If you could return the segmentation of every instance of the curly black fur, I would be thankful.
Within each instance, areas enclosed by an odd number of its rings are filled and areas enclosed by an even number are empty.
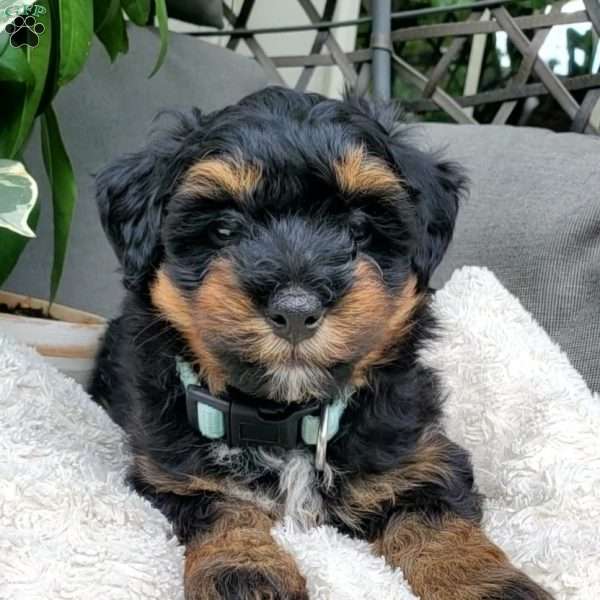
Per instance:
[[[172,476],[235,477],[252,491],[272,490],[278,485],[278,473],[247,459],[243,473],[230,474],[209,449],[212,445],[187,423],[183,388],[176,372],[174,356],[196,358],[183,333],[159,315],[149,292],[160,267],[186,298],[193,297],[217,257],[228,256],[243,291],[261,311],[275,290],[291,280],[317,294],[326,308],[336,306],[353,284],[355,262],[359,256],[375,264],[390,295],[399,292],[412,275],[417,280],[416,292],[426,299],[429,279],[449,244],[466,179],[459,166],[416,147],[411,127],[398,126],[394,109],[357,98],[338,101],[278,88],[269,88],[213,114],[175,115],[177,125],[157,135],[144,149],[114,162],[97,177],[98,201],[102,223],[122,265],[124,284],[128,291],[121,316],[110,324],[90,391],[107,406],[113,418],[126,430],[135,455],[149,458]],[[422,484],[352,521],[338,517],[348,482],[357,477],[385,475],[411,463],[422,436],[439,427],[442,403],[435,375],[416,361],[420,344],[435,334],[436,326],[425,299],[411,315],[411,327],[392,350],[393,360],[369,369],[368,383],[357,391],[342,420],[339,433],[329,444],[327,457],[334,474],[333,482],[316,481],[325,500],[327,520],[350,533],[376,539],[394,512],[422,514],[435,521],[448,514],[477,523],[481,516],[481,502],[475,488],[468,453],[451,443],[439,465],[446,475]],[[199,199],[181,193],[181,183],[191,166],[202,158],[235,156],[262,166],[261,182],[242,208],[228,195]],[[402,183],[402,192],[389,203],[367,195],[348,202],[340,194],[331,175],[331,164],[349,148],[360,146],[387,166]],[[186,495],[158,491],[135,468],[130,479],[138,491],[151,499],[173,523],[178,536],[185,543],[209,530],[219,517],[214,506],[227,495],[216,491]],[[260,364],[251,364],[224,345],[217,357],[230,377],[229,383],[259,394],[266,374]],[[358,347],[351,361],[331,366],[329,375],[336,385],[345,385],[367,348]],[[226,244],[214,235],[215,228],[225,226],[236,233]]]

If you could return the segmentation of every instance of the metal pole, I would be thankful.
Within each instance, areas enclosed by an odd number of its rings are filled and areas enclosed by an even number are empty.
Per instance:
[[[386,101],[390,99],[391,93],[391,0],[372,0],[371,4],[372,10],[372,34],[371,38],[372,58],[373,95],[377,98]]]

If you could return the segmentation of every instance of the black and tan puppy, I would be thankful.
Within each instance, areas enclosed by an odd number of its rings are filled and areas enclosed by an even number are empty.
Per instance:
[[[110,323],[91,391],[127,433],[135,456],[130,482],[168,516],[186,549],[185,590],[187,599],[306,599],[305,582],[291,558],[274,543],[269,530],[285,514],[307,525],[330,523],[348,534],[369,539],[390,564],[401,568],[415,592],[424,600],[539,600],[551,597],[512,565],[480,529],[481,508],[468,453],[447,439],[440,425],[441,405],[435,375],[416,362],[417,350],[436,328],[429,309],[428,281],[450,240],[465,179],[457,166],[415,148],[391,111],[354,98],[343,102],[271,87],[215,114],[178,117],[178,126],[154,139],[145,149],[115,162],[98,176],[98,199],[102,222],[121,262],[127,294],[121,317]]]

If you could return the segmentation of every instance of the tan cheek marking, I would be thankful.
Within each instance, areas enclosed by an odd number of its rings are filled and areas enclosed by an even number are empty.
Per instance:
[[[241,288],[230,263],[224,259],[220,259],[212,267],[197,295],[196,304],[202,327],[207,331],[235,343],[241,353],[249,360],[266,365],[274,365],[284,363],[290,360],[292,353],[291,346],[272,332],[271,328],[260,313],[256,309],[252,301]]]
[[[315,362],[321,366],[327,366],[350,359],[358,346],[364,343],[364,337],[368,335],[371,341],[380,335],[390,308],[389,299],[381,282],[377,271],[368,261],[361,259],[357,265],[354,276],[354,283],[350,289],[328,315],[314,337],[300,344],[297,357]]]
[[[193,308],[164,271],[159,269],[157,277],[151,288],[151,298],[154,305],[171,324],[176,327],[185,338],[198,360],[198,366],[212,393],[218,393],[224,390],[226,382],[222,368],[218,360],[208,349],[195,323],[196,314]]]
[[[193,329],[191,317],[189,311],[189,307],[185,299],[164,271],[159,270],[156,279],[151,287],[151,298],[154,305],[167,317],[170,322],[178,327],[182,333],[188,334],[192,333]]]
[[[366,382],[367,372],[370,368],[384,364],[393,360],[395,356],[393,349],[411,329],[413,325],[412,316],[417,309],[426,299],[425,295],[417,292],[417,280],[415,276],[411,276],[404,285],[401,291],[393,301],[392,309],[388,315],[384,333],[374,348],[356,365],[354,376],[355,384],[362,385]]]
[[[350,195],[357,194],[399,194],[403,189],[401,181],[382,160],[368,156],[364,146],[356,146],[349,149],[342,158],[335,162],[333,166],[338,185],[342,192]]]
[[[255,310],[251,300],[241,288],[234,273],[231,261],[223,257],[214,262],[197,292],[194,303],[200,323],[208,330],[227,334],[243,336],[249,333],[254,333],[260,324],[260,317]]]
[[[234,199],[240,200],[252,193],[260,182],[262,171],[258,165],[246,163],[239,157],[224,159],[208,159],[202,160],[190,167],[186,175],[181,189],[185,193],[192,193],[200,196],[213,197],[223,190]]]
[[[274,334],[262,316],[256,311],[251,300],[240,287],[230,262],[224,258],[213,263],[194,299],[188,301],[164,272],[160,270],[151,291],[152,301],[159,310],[183,335],[198,359],[198,367],[213,393],[221,392],[226,384],[226,379],[218,359],[211,353],[205,337],[211,335],[233,344],[247,359],[267,365],[277,365],[290,361],[293,351],[289,344]]]

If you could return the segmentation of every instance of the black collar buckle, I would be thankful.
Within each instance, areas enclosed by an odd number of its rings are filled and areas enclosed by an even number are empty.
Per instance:
[[[306,415],[320,415],[320,403],[316,401],[300,405],[286,404],[260,399],[256,399],[250,402],[234,390],[229,391],[227,398],[219,398],[212,395],[203,387],[196,385],[188,385],[186,393],[186,400],[188,419],[193,428],[199,431],[198,416],[198,404],[205,404],[218,410],[223,414],[225,435],[222,439],[231,447],[258,446],[277,446],[287,449],[293,449],[303,445],[301,433],[301,421]]]

